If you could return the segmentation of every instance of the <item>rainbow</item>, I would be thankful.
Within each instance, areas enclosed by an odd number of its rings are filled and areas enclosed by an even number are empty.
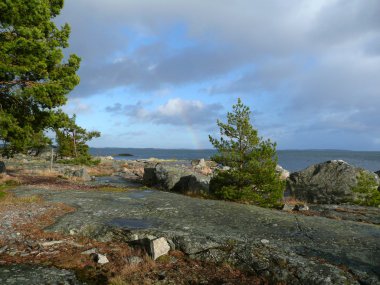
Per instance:
[[[192,141],[192,143],[196,150],[197,149],[202,149],[202,146],[201,141],[199,138],[198,134],[191,121],[185,114],[181,114],[182,120],[183,120],[187,127],[188,132]]]

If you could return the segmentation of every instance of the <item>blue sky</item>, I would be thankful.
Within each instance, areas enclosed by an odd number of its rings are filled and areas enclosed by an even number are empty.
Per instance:
[[[216,119],[222,119],[239,97],[253,111],[252,122],[262,136],[277,142],[279,149],[327,149],[380,150],[380,1],[376,0],[264,0],[237,0],[232,2],[224,0],[158,0],[66,0],[64,8],[56,23],[68,22],[72,29],[69,48],[65,53],[76,53],[83,59],[80,71],[81,83],[70,95],[65,111],[71,114],[76,113],[78,123],[89,130],[100,130],[102,137],[91,142],[90,146],[105,147],[209,148],[208,134],[217,135]]]

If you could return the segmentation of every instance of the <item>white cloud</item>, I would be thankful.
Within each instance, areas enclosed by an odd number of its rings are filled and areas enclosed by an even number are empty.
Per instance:
[[[72,115],[73,114],[82,114],[89,113],[92,111],[92,107],[88,104],[84,103],[81,99],[77,98],[73,98],[68,101],[67,105],[64,106],[63,109],[66,112]]]
[[[215,123],[220,114],[219,112],[224,108],[219,104],[207,104],[197,100],[186,100],[179,98],[173,98],[168,100],[165,104],[159,106],[153,110],[147,110],[140,101],[134,105],[128,105],[122,106],[121,104],[117,104],[107,107],[106,110],[111,113],[121,114],[125,115],[133,120],[140,122],[145,122],[162,125],[174,125],[178,126],[185,125],[209,126],[211,123]]]
[[[380,105],[380,95],[378,85],[380,70],[380,0],[267,0],[237,0],[232,2],[225,0],[164,0],[160,1],[142,0],[109,0],[106,5],[100,0],[68,0],[60,21],[64,20],[72,24],[71,50],[84,58],[80,72],[82,83],[74,92],[74,96],[90,96],[118,87],[127,87],[158,100],[163,96],[178,94],[176,89],[198,84],[201,96],[211,93],[222,98],[221,103],[228,102],[227,95],[255,96],[262,94],[274,102],[280,114],[268,114],[281,120],[270,119],[269,124],[286,123],[286,130],[295,137],[301,121],[304,128],[315,128],[319,133],[310,131],[309,140],[323,141],[322,128],[326,132],[346,132],[349,137],[364,145],[372,144],[371,132],[379,131],[378,121],[380,117],[373,107]],[[182,125],[187,121],[200,125],[207,121],[207,109],[211,110],[209,116],[215,118],[222,106],[176,98],[152,110],[142,104],[108,107],[109,112],[122,112],[135,120],[165,125]],[[329,122],[324,114],[340,114]],[[355,132],[367,132],[366,136],[355,138]],[[169,95],[163,90],[170,90]]]

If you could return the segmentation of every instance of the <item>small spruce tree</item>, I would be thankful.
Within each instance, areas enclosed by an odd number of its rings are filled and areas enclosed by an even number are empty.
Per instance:
[[[96,131],[91,131],[89,132],[76,124],[76,116],[74,115],[70,118],[64,113],[59,113],[59,117],[58,115],[55,129],[57,146],[58,146],[58,156],[62,158],[70,158],[65,162],[71,163],[92,165],[98,161],[93,160],[89,152],[89,147],[87,144],[87,142],[94,138],[100,137],[100,132]]]
[[[363,170],[358,173],[357,178],[357,185],[351,189],[355,194],[356,192],[356,196],[353,202],[360,205],[369,206],[380,207],[380,187],[375,177],[377,174],[370,173]]]
[[[218,163],[228,167],[228,170],[218,170],[210,182],[210,191],[219,198],[227,200],[246,202],[272,208],[278,204],[283,195],[285,184],[280,178],[276,170],[277,161],[276,144],[268,140],[264,140],[258,136],[258,132],[250,123],[251,110],[238,99],[237,105],[233,105],[233,112],[227,114],[227,124],[217,121],[220,131],[220,139],[209,136],[210,141],[218,152],[212,159]]]

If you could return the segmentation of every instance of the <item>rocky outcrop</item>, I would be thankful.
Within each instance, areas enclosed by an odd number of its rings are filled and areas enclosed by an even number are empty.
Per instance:
[[[379,182],[379,178],[372,173],[363,169],[355,167],[341,160],[333,160],[311,166],[299,172],[292,173],[287,180],[287,190],[294,198],[312,203],[325,204],[339,204],[353,201],[356,197],[352,189],[356,186],[358,182],[357,178],[360,173],[364,171],[376,178],[377,182]]]
[[[279,173],[280,179],[285,180],[290,176],[290,172],[282,167],[283,166],[277,165],[275,170],[278,175]]]
[[[91,178],[89,174],[88,173],[86,168],[64,168],[59,171],[62,172],[64,176],[68,178],[72,178],[77,179],[83,181],[91,181]]]
[[[143,184],[147,186],[155,186],[163,190],[176,192],[184,194],[193,195],[203,194],[208,193],[209,187],[210,177],[196,172],[186,167],[177,165],[166,165],[159,163],[154,166],[144,168]]]
[[[32,265],[12,265],[6,266],[2,265],[0,268],[0,279],[2,285],[19,285],[46,284],[69,284],[76,285],[83,284],[83,282],[79,281],[75,275],[75,272],[63,269],[60,269],[52,267],[48,267]]]
[[[378,246],[379,226],[372,224],[310,216],[260,208],[256,206],[202,199],[198,199],[161,191],[138,190],[134,191],[102,193],[95,191],[48,191],[44,188],[19,188],[12,190],[15,196],[39,195],[47,201],[64,203],[75,206],[80,205],[74,213],[64,216],[46,230],[67,233],[74,229],[79,236],[86,236],[103,241],[115,240],[129,242],[149,238],[150,241],[161,237],[165,238],[171,249],[180,250],[190,257],[231,264],[271,279],[269,284],[379,284],[380,268],[380,250]],[[117,218],[118,223],[109,223]],[[163,248],[169,249],[165,242]],[[136,221],[142,222],[136,226]]]
[[[5,163],[2,161],[0,161],[0,174],[3,173],[7,172],[6,171]]]
[[[380,170],[376,171],[375,170],[375,175],[376,173],[379,177],[380,179]]]
[[[217,167],[217,163],[213,161],[208,160],[207,162],[204,158],[200,159],[194,160],[191,161],[192,169],[196,172],[208,176],[206,175],[211,175],[216,167]]]
[[[122,167],[121,176],[128,179],[135,180],[142,180],[144,173],[144,168],[146,164],[147,163],[142,162],[132,161],[128,161],[128,162],[122,165]]]

